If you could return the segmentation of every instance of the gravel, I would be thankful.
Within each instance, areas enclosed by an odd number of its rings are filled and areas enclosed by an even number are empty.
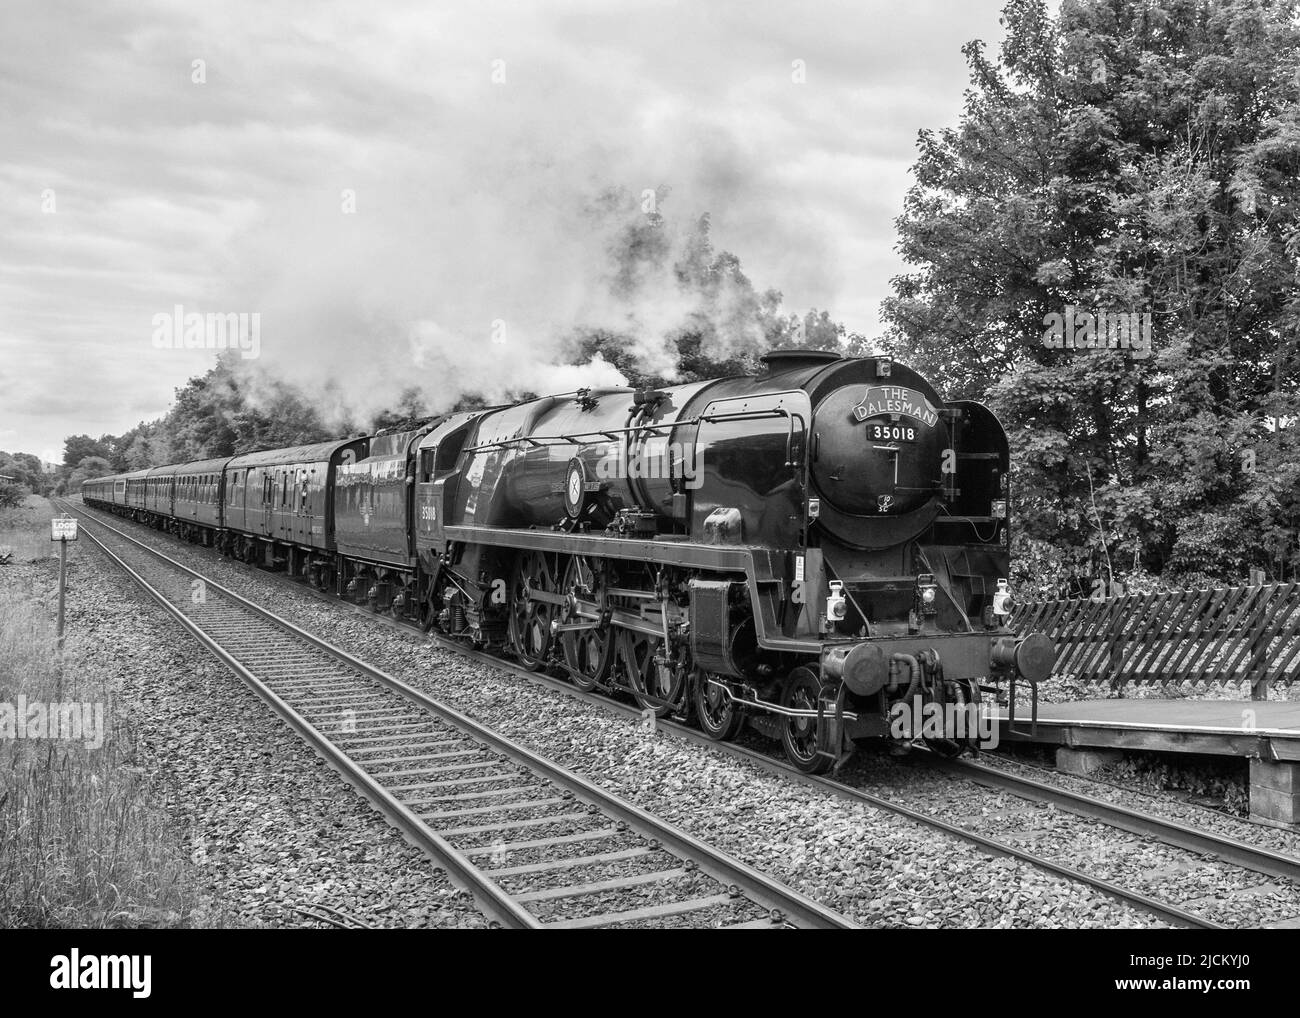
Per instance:
[[[1007,792],[985,788],[965,777],[935,773],[924,761],[879,755],[857,757],[840,777],[845,782],[1036,853],[1229,926],[1293,925],[1300,916],[1300,886],[1162,843],[1158,839],[1131,834],[1057,808],[1051,804],[1033,802]]]
[[[294,928],[329,925],[293,911],[320,902],[373,927],[481,927],[487,924],[468,895],[456,889],[422,852],[407,844],[362,798],[342,792],[337,776],[251,692],[86,541],[73,548],[67,610],[69,632],[97,645],[119,674],[114,724],[135,739],[130,761],[174,820],[177,837],[188,847],[195,878],[213,903],[207,923]]]
[[[989,927],[1012,928],[1147,927],[1164,925],[1149,914],[1119,904],[1091,889],[1013,860],[992,859],[970,846],[896,816],[788,781],[715,749],[697,747],[662,730],[646,733],[636,721],[448,652],[411,633],[383,625],[204,551],[152,534],[152,540],[169,553],[233,589],[274,607],[278,613],[542,754],[570,768],[865,925],[885,927]],[[694,915],[682,925],[700,925]]]
[[[1201,794],[1194,800],[1181,793],[1170,794],[1166,763],[1154,771],[1121,771],[1127,779],[1121,783],[1108,781],[1111,768],[1104,768],[1091,778],[1067,774],[1018,757],[986,754],[980,758],[984,764],[1132,808],[1140,808],[1155,815],[1300,858],[1300,832],[1293,832],[1252,822],[1242,813],[1230,813],[1201,801]],[[1220,764],[1233,764],[1244,769],[1244,762],[1235,758],[1214,757],[1205,762],[1207,774],[1216,775]],[[1220,782],[1226,787],[1229,779],[1212,777],[1200,787],[1216,788]],[[1210,799],[1233,799],[1229,794],[1209,795]],[[1137,758],[1154,754],[1131,754]]]

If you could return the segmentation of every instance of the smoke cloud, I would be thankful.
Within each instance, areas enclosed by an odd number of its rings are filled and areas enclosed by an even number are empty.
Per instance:
[[[415,386],[431,411],[444,410],[468,392],[496,401],[522,391],[544,392],[625,383],[618,370],[598,357],[582,367],[565,363],[576,331],[597,330],[624,336],[638,368],[670,378],[677,369],[670,334],[707,318],[720,356],[755,347],[761,337],[751,301],[726,280],[708,300],[672,270],[686,253],[698,215],[728,203],[726,193],[743,184],[745,160],[730,130],[701,109],[690,109],[635,83],[597,57],[577,59],[568,48],[517,49],[526,32],[514,31],[509,48],[484,40],[471,74],[419,87],[422,72],[442,64],[426,51],[387,54],[372,70],[386,92],[403,98],[389,116],[410,125],[400,138],[331,138],[318,162],[296,161],[301,178],[266,206],[267,217],[236,236],[238,307],[262,312],[261,369],[321,399],[327,416],[363,421]],[[658,258],[627,251],[627,233],[657,221]]]

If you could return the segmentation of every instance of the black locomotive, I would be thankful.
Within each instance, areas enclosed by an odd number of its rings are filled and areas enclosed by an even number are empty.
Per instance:
[[[1009,455],[1005,433],[991,411],[972,401],[945,402],[919,374],[885,357],[847,359],[831,351],[771,352],[764,373],[654,389],[592,389],[439,418],[415,430],[100,478],[82,486],[84,500],[292,574],[377,610],[415,619],[450,638],[508,651],[528,669],[560,668],[580,688],[622,691],[657,715],[689,716],[714,739],[732,738],[744,723],[782,743],[789,759],[803,771],[824,771],[866,737],[912,740],[919,732],[914,706],[951,720],[1007,680],[1013,706],[1017,680],[1038,683],[1051,670],[1054,648],[1041,634],[1020,638],[1008,628]],[[923,731],[933,745],[952,752],[971,736],[942,727]]]

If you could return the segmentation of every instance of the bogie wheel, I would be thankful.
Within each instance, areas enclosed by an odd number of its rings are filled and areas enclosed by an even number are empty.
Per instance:
[[[694,674],[692,684],[694,688],[692,702],[696,719],[702,732],[709,738],[718,741],[728,741],[735,737],[743,722],[744,714],[721,688],[708,680],[712,679],[721,681],[719,676],[697,669]]]
[[[530,592],[555,593],[557,585],[547,557],[542,552],[521,552],[516,561],[510,588],[509,634],[511,647],[521,665],[529,671],[539,671],[544,667],[552,644],[551,621],[555,613],[553,604],[528,597]]]
[[[560,643],[566,669],[574,685],[585,692],[590,691],[606,678],[613,656],[613,641],[610,625],[601,625],[595,628],[560,632]],[[579,601],[599,603],[604,580],[600,572],[593,567],[590,561],[580,556],[573,556],[567,565],[561,587],[565,595]],[[578,617],[562,621],[589,622],[593,620]]]
[[[794,767],[804,773],[817,774],[825,772],[834,762],[833,758],[819,752],[818,735],[817,718],[812,716],[794,717],[781,716],[781,741],[787,758]],[[787,679],[782,694],[781,706],[792,709],[817,711],[823,683],[817,673],[805,666],[793,670]]]
[[[617,636],[616,657],[620,683],[632,689],[634,699],[643,710],[652,710],[657,717],[667,717],[680,697],[688,669],[683,662],[661,665],[656,659],[663,651],[663,639],[627,629],[620,629]]]

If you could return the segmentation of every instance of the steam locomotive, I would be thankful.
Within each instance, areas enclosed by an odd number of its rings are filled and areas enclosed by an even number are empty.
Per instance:
[[[949,718],[980,704],[982,694],[1010,695],[1013,715],[1017,683],[1036,684],[1050,672],[1055,649],[1043,635],[1018,636],[1009,627],[1009,455],[1006,434],[990,410],[972,401],[945,402],[921,375],[887,357],[846,358],[827,350],[770,352],[763,373],[650,389],[590,389],[438,418],[412,430],[146,470],[85,482],[83,500],[252,562],[301,577],[318,587],[478,647],[505,649],[528,670],[558,669],[580,688],[629,695],[647,713],[691,718],[710,738],[731,739],[745,726],[780,742],[793,766],[818,773],[844,760],[860,739],[924,739],[947,753],[968,746],[971,734],[896,723],[914,705]]]

